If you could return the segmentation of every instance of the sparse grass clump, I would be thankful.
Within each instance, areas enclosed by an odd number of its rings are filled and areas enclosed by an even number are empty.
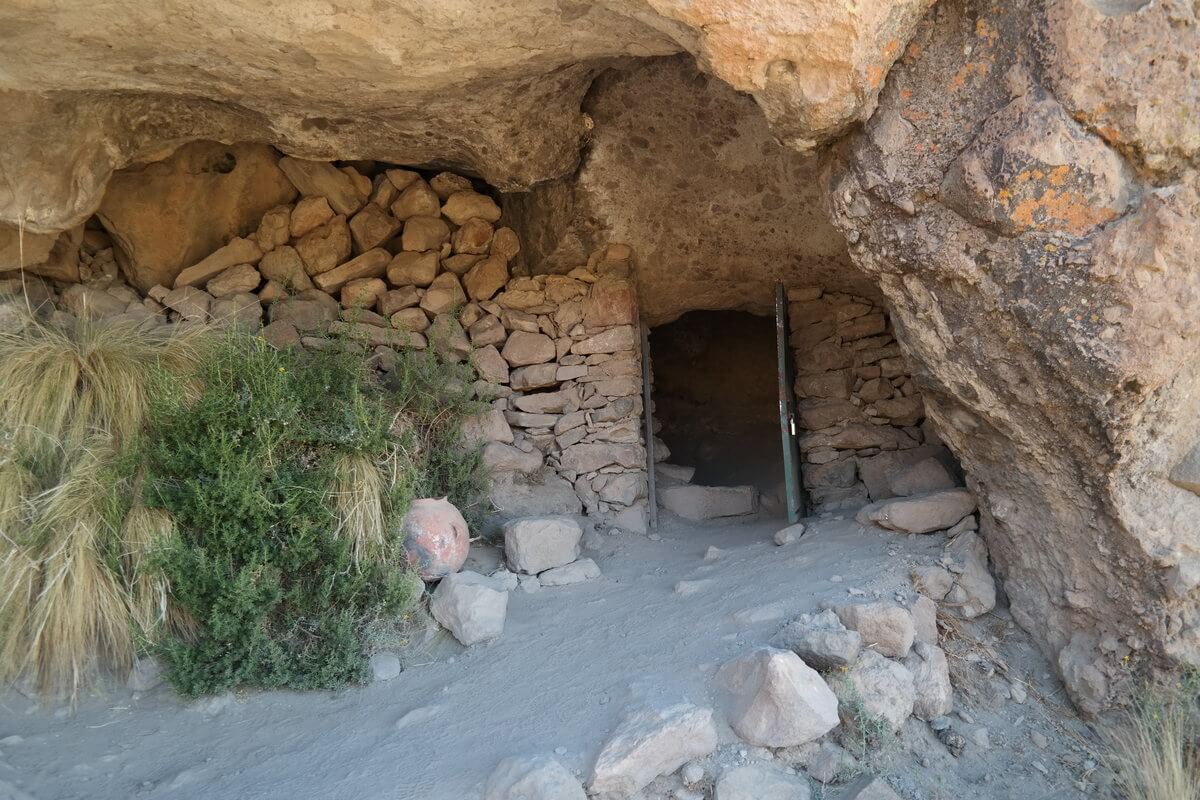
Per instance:
[[[212,693],[236,686],[330,688],[363,680],[367,669],[366,629],[379,619],[397,615],[414,603],[422,584],[404,565],[398,524],[414,497],[432,488],[471,501],[464,492],[477,482],[460,467],[446,474],[439,465],[451,458],[438,452],[454,439],[464,406],[437,405],[425,391],[402,383],[388,391],[367,375],[361,356],[332,347],[314,352],[276,351],[259,340],[233,336],[202,364],[194,382],[203,387],[197,400],[167,386],[153,407],[145,452],[147,506],[164,508],[175,521],[176,535],[160,561],[174,601],[197,624],[190,636],[176,636],[161,647],[172,683],[185,695]],[[458,459],[475,462],[459,449]]]
[[[1117,774],[1117,783],[1129,800],[1200,800],[1200,674],[1190,673],[1174,680],[1161,680],[1148,685],[1137,694],[1131,707],[1116,726],[1111,729],[1108,738],[1111,765]]]

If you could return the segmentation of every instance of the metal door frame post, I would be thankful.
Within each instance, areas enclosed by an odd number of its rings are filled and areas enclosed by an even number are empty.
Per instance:
[[[792,376],[790,346],[788,340],[788,309],[786,291],[781,280],[776,287],[777,370],[779,397],[779,413],[784,464],[787,512],[789,524],[795,524],[806,512],[806,499],[803,490],[801,468],[796,437],[796,420],[795,397],[792,385]]]

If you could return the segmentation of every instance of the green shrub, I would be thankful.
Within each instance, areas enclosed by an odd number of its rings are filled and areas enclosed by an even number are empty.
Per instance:
[[[172,683],[186,696],[217,692],[233,686],[331,688],[363,680],[367,667],[363,630],[375,619],[400,613],[419,597],[421,582],[403,566],[397,525],[414,496],[447,495],[466,509],[481,508],[483,483],[477,454],[465,451],[458,439],[462,415],[473,409],[468,392],[455,388],[466,374],[419,354],[406,354],[386,388],[367,375],[362,356],[333,347],[318,351],[276,351],[257,339],[233,336],[204,360],[196,375],[164,382],[151,401],[151,426],[144,445],[146,506],[165,508],[172,515],[177,533],[158,558],[176,604],[197,623],[191,635],[172,638],[161,647]],[[369,548],[356,547],[355,533],[339,517],[339,494],[354,495],[354,504],[379,492],[346,490],[345,464],[359,471],[379,464],[386,488],[380,515],[355,512],[355,521],[383,519],[388,531]]]

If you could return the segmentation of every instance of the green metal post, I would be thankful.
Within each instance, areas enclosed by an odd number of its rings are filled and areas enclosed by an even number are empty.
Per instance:
[[[793,525],[807,512],[807,505],[802,486],[800,460],[796,437],[796,408],[791,365],[792,361],[788,339],[787,299],[784,283],[778,282],[776,292],[777,372],[778,376],[779,410],[788,520]]]

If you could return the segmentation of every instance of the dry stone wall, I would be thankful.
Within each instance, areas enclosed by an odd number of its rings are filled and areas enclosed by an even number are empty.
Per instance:
[[[120,318],[139,325],[203,324],[257,331],[274,346],[322,348],[334,339],[359,350],[384,374],[397,366],[400,351],[433,349],[444,362],[470,363],[478,374],[474,392],[493,409],[468,423],[467,435],[480,446],[493,475],[493,503],[502,514],[587,512],[633,530],[644,530],[646,513],[645,451],[642,443],[640,341],[629,246],[605,246],[565,275],[514,276],[522,243],[512,229],[502,225],[500,206],[465,177],[447,172],[432,176],[372,163],[342,165],[283,157],[276,166],[289,185],[277,193],[297,200],[270,207],[251,227],[190,264],[140,256],[152,242],[169,241],[178,228],[192,242],[198,223],[188,215],[164,214],[159,220],[100,218],[71,235],[69,253],[53,255],[68,265],[57,281],[19,270],[0,274],[0,325],[20,325],[26,295],[40,314],[62,321]],[[146,169],[122,178],[122,197],[137,193],[137,181],[159,182],[164,170]],[[152,276],[158,280],[143,293],[136,288]],[[107,224],[128,235],[111,236]]]
[[[932,457],[944,464],[949,475],[959,472],[954,458],[925,423],[924,399],[910,375],[909,367],[895,338],[886,308],[866,298],[809,287],[788,291],[790,336],[796,372],[795,391],[798,399],[797,422],[804,483],[814,507],[826,509],[851,508],[906,492],[895,492],[891,478],[900,469]]]

